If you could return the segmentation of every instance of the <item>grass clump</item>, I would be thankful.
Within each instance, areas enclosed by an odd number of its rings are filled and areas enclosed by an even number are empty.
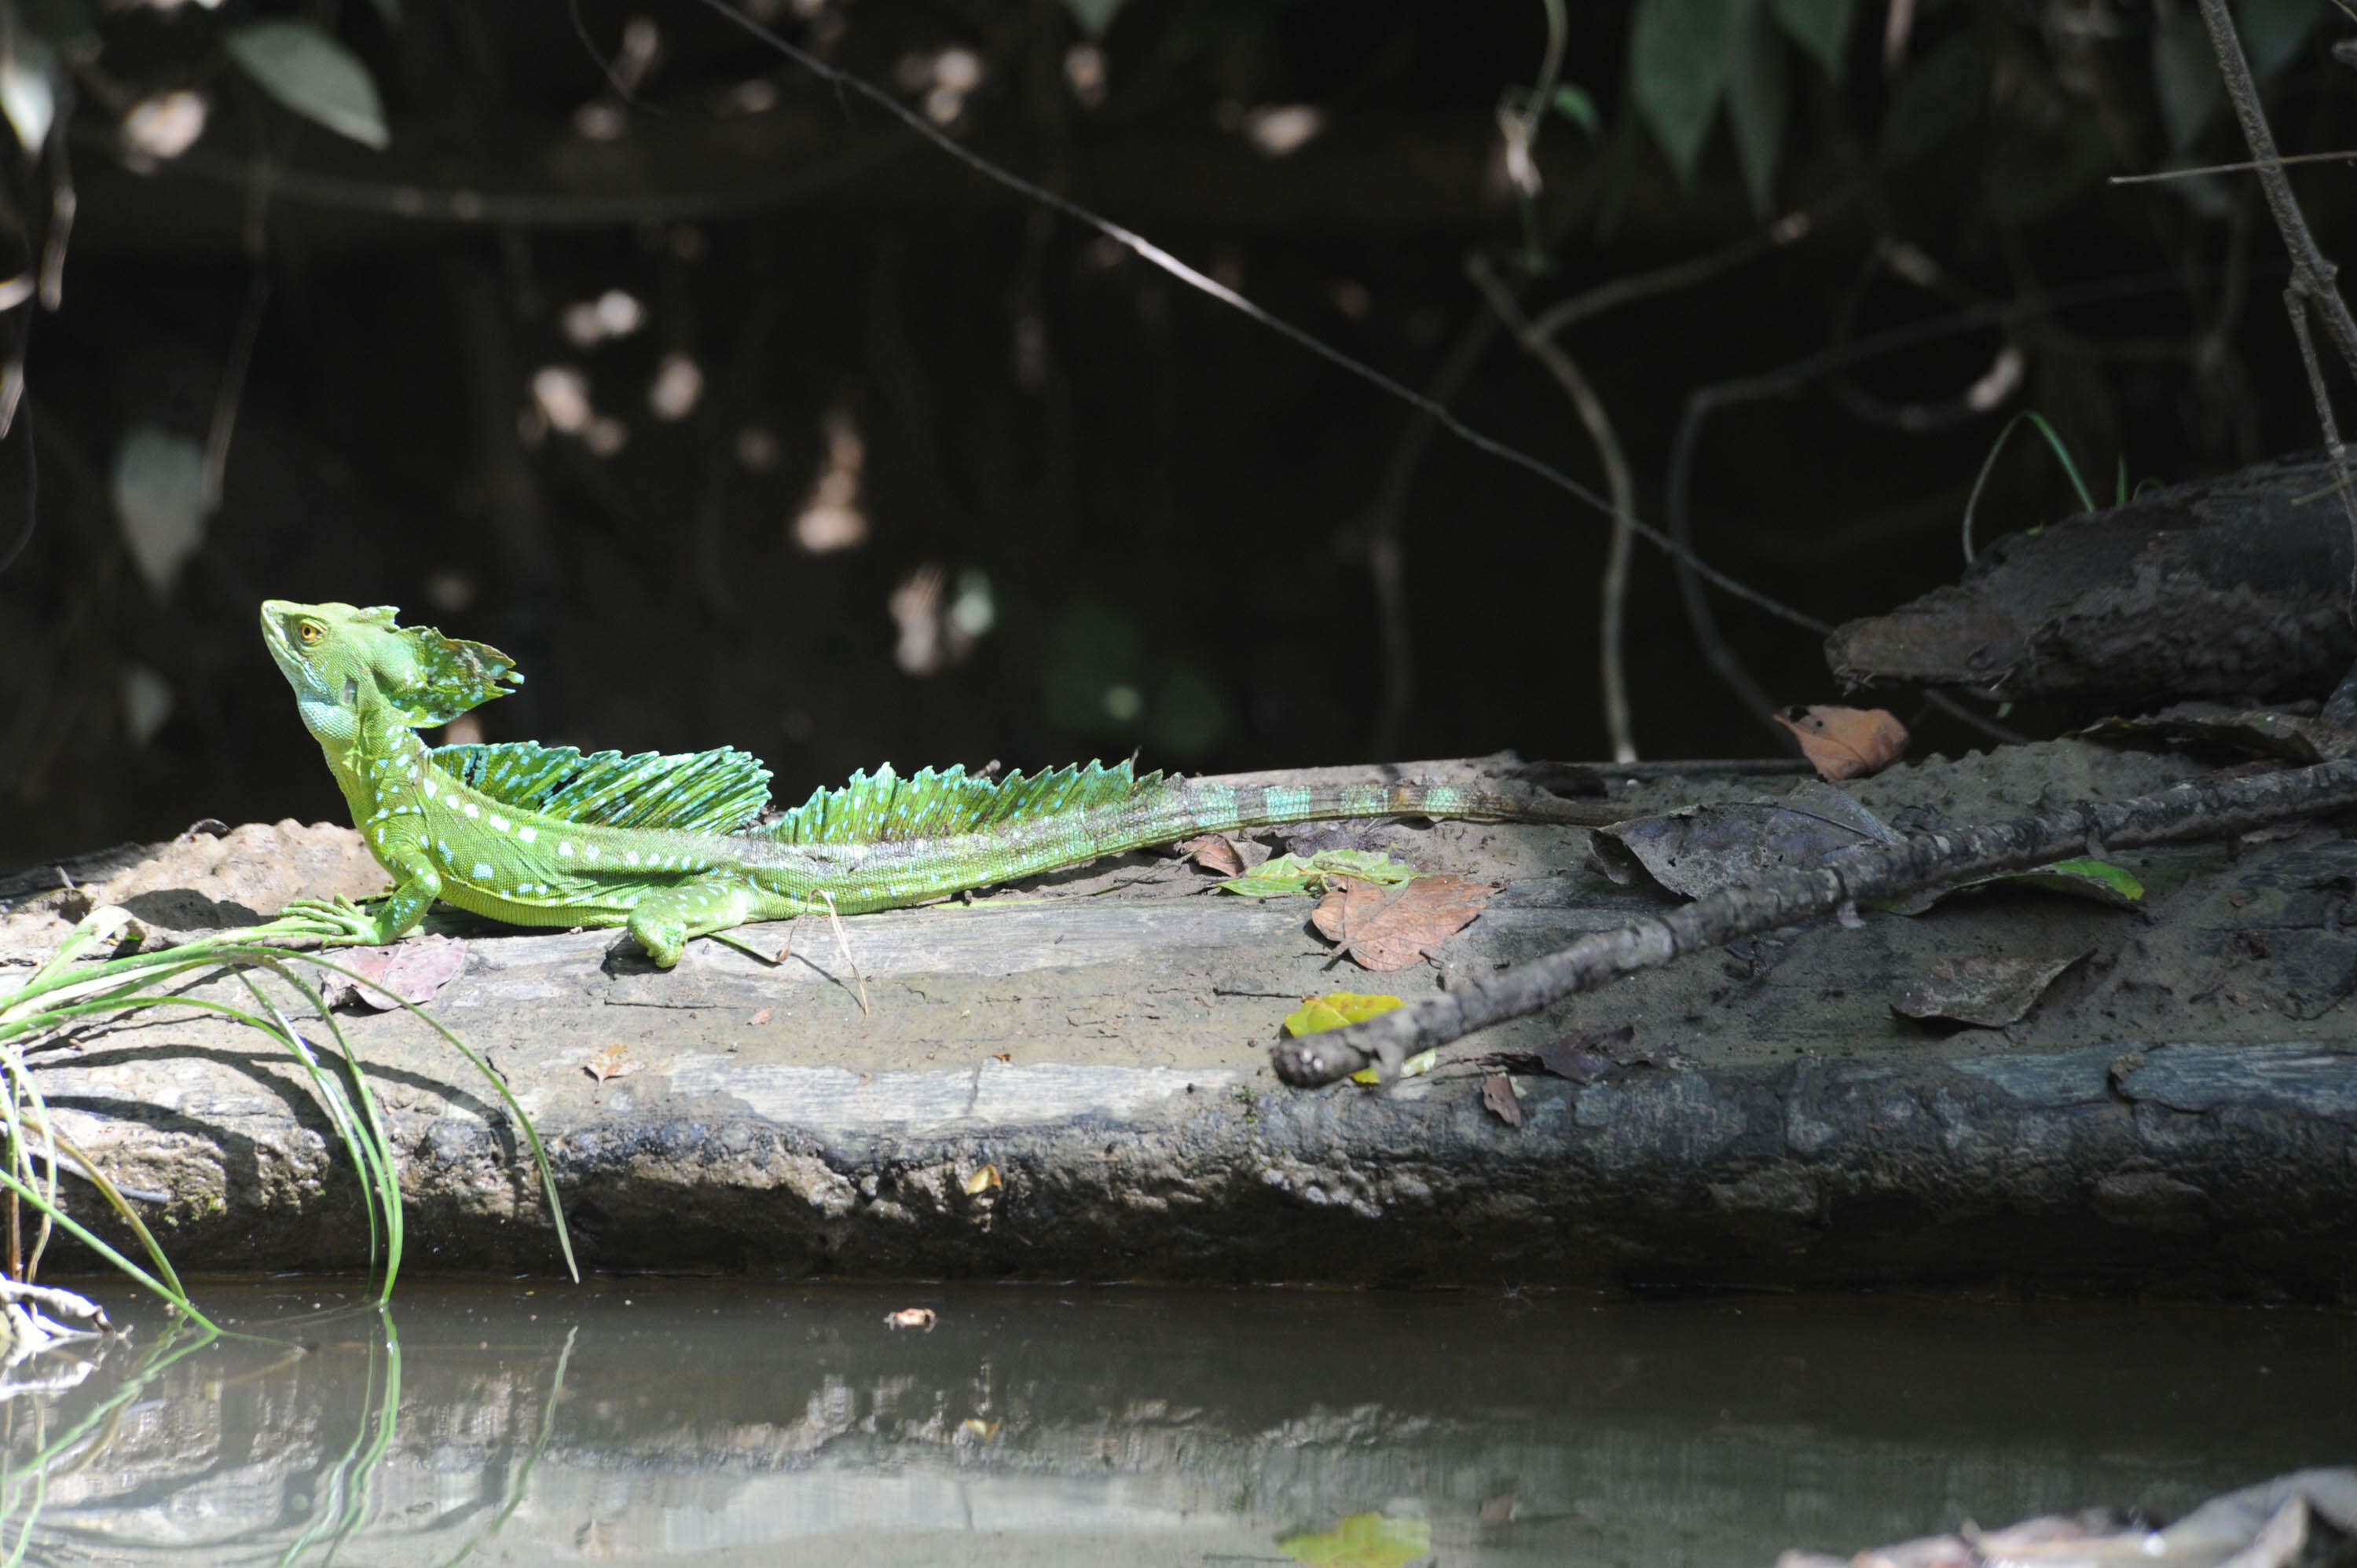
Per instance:
[[[373,980],[292,945],[328,934],[299,916],[147,950],[145,932],[130,911],[109,905],[88,914],[21,985],[0,993],[0,1183],[7,1206],[7,1253],[0,1302],[15,1346],[33,1336],[75,1333],[38,1316],[36,1298],[25,1295],[53,1232],[62,1230],[200,1326],[210,1326],[151,1231],[102,1170],[56,1127],[25,1054],[66,1031],[153,1008],[179,1006],[224,1016],[267,1037],[296,1059],[361,1183],[371,1235],[370,1270],[382,1270],[380,1303],[390,1299],[403,1258],[404,1223],[397,1159],[363,1069],[309,972],[336,975],[387,995],[431,1027],[486,1080],[525,1134],[570,1272],[579,1274],[549,1160],[534,1126],[500,1076],[454,1033]],[[135,1237],[144,1262],[110,1244],[68,1213],[59,1197],[59,1175],[69,1169],[87,1181]],[[224,973],[236,975],[249,1002],[231,1003],[189,994],[194,986]],[[289,1013],[317,1021],[324,1045],[297,1029]],[[23,1246],[23,1213],[35,1216],[31,1246]]]

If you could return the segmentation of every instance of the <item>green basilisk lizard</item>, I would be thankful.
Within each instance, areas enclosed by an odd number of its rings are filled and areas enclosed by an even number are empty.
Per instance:
[[[752,756],[728,748],[683,755],[592,753],[522,742],[426,746],[416,731],[439,725],[522,683],[512,660],[491,647],[398,624],[396,608],[269,601],[261,607],[262,632],[347,800],[354,824],[394,883],[391,897],[365,910],[346,899],[300,901],[288,909],[333,941],[390,943],[415,926],[436,898],[512,924],[567,927],[626,927],[659,967],[675,965],[687,941],[749,921],[902,907],[1206,832],[1322,819],[1394,815],[1551,821],[1596,825],[1617,819],[1609,810],[1536,797],[1526,800],[1448,785],[1268,786],[1135,774],[1128,763],[987,779],[955,767],[902,777],[886,766],[764,822],[770,772]]]

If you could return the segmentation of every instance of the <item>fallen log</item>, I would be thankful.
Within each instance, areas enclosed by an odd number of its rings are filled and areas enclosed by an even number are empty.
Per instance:
[[[2332,494],[2330,464],[2321,456],[2289,458],[2155,492],[2119,507],[2003,537],[1985,548],[1958,584],[1942,587],[1887,614],[1845,623],[1827,639],[1827,659],[1843,686],[1950,685],[1975,688],[2006,699],[2052,698],[2080,710],[2137,713],[2196,698],[2248,703],[2324,697],[2357,661],[2357,632],[2350,618],[2352,563],[2350,517]]]

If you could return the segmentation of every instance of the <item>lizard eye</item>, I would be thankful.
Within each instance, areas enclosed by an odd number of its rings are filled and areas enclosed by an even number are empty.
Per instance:
[[[324,635],[323,628],[316,622],[305,621],[298,626],[296,634],[300,641],[307,647],[316,645]]]

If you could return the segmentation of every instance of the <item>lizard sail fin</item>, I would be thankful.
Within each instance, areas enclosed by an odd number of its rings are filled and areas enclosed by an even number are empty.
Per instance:
[[[581,825],[622,829],[660,829],[725,833],[740,830],[768,804],[770,771],[757,758],[729,747],[677,756],[649,752],[630,756],[608,750],[585,756],[576,747],[519,743],[450,745],[432,751],[432,762],[463,785],[519,810]]]
[[[1110,768],[1095,763],[1028,776],[1017,772],[998,780],[967,775],[962,766],[899,777],[887,764],[872,775],[856,772],[846,786],[815,790],[806,802],[752,830],[750,834],[787,843],[874,843],[954,836],[1069,811],[1121,804],[1162,785],[1159,772],[1138,776],[1127,761]]]

